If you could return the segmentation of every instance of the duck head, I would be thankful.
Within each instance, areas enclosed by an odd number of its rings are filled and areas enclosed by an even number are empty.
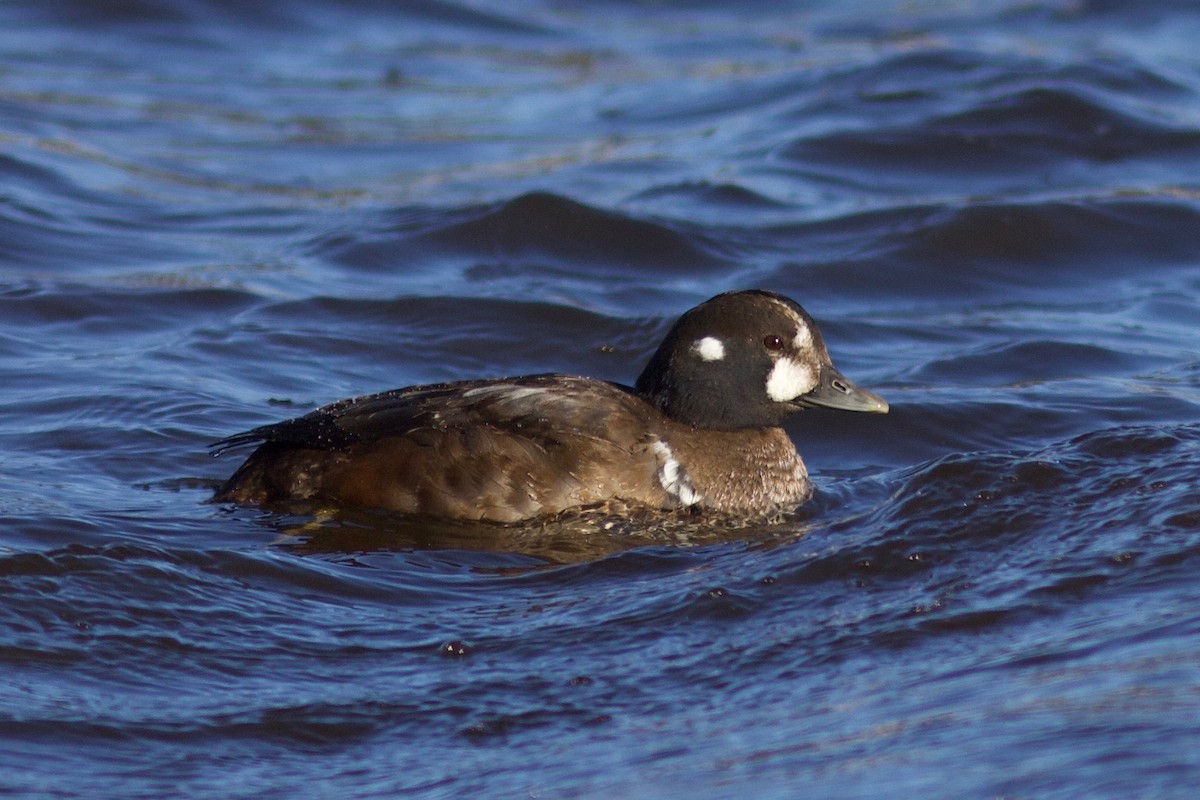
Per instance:
[[[671,329],[635,383],[635,391],[669,417],[696,427],[729,430],[778,426],[787,416],[810,406],[871,413],[886,413],[890,407],[882,397],[857,386],[835,369],[817,325],[799,304],[781,295],[758,289],[720,294],[685,313]]]

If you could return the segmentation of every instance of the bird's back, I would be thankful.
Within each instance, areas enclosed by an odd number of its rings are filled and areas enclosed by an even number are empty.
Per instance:
[[[660,464],[654,449],[656,411],[624,387],[593,379],[555,375],[541,375],[497,381],[470,381],[408,388],[340,401],[295,419],[255,429],[216,443],[219,450],[256,443],[260,446],[217,493],[215,500],[262,504],[292,500],[379,508],[451,518],[514,521],[619,499],[630,504],[663,507],[672,503],[656,476]]]

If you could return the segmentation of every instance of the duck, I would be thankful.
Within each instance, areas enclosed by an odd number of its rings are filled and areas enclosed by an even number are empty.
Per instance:
[[[687,311],[675,322],[632,386],[587,377],[554,373],[420,385],[340,400],[298,417],[236,434],[211,444],[214,455],[255,444],[256,448],[214,494],[214,502],[266,506],[301,501],[322,509],[373,509],[461,521],[520,523],[598,507],[621,515],[633,509],[752,520],[794,511],[814,494],[807,467],[781,423],[791,415],[811,407],[884,414],[890,407],[881,396],[855,385],[835,368],[815,321],[798,303],[780,294],[753,288],[720,294]]]

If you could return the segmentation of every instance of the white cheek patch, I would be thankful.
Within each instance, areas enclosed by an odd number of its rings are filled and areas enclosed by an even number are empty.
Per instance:
[[[787,357],[782,357],[776,361],[768,376],[766,383],[766,393],[772,401],[782,402],[790,401],[813,390],[818,385],[817,376],[813,368],[799,363]]]
[[[721,340],[711,336],[707,336],[698,340],[692,345],[692,349],[705,361],[709,362],[722,360],[725,356],[725,347]]]

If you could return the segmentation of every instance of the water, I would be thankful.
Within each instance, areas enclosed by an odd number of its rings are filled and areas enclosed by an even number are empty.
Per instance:
[[[30,797],[926,797],[1193,797],[1200,769],[1200,363],[1195,342],[1200,313],[1200,16],[1190,2],[1054,2],[558,3],[188,2],[98,4],[62,1],[0,6],[0,794]],[[755,285],[792,295],[818,319],[840,367],[893,404],[886,418],[807,412],[789,426],[818,483],[817,499],[792,526],[671,540],[638,531],[582,536],[407,526],[370,514],[313,522],[206,503],[237,459],[209,457],[208,442],[345,396],[428,381],[560,370],[631,382],[675,315],[718,291]]]

